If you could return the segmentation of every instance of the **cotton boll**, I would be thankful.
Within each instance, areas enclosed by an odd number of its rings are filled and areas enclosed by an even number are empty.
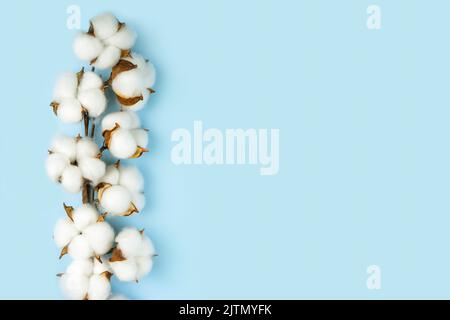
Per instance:
[[[107,46],[92,64],[96,67],[100,69],[105,69],[110,68],[117,64],[117,63],[120,59],[121,54],[121,50],[119,48],[112,46]]]
[[[127,130],[119,128],[119,129],[115,131],[112,137],[108,148],[112,155],[120,159],[124,159],[132,157],[136,153],[137,145],[132,134]]]
[[[126,106],[127,105],[122,105],[123,108],[135,111],[138,111],[142,109],[146,105],[150,94],[148,90],[147,89],[143,89],[142,94],[142,99],[137,101],[137,102],[132,105]]]
[[[77,99],[71,98],[65,98],[59,102],[56,113],[57,113],[57,117],[64,123],[77,123],[81,121],[82,119],[82,107],[80,103]]]
[[[77,193],[81,191],[82,186],[83,182],[81,170],[76,166],[72,165],[69,165],[63,172],[62,176],[61,177],[61,182],[62,186],[69,192],[72,193]]]
[[[88,226],[97,222],[99,216],[97,210],[90,204],[84,204],[80,207],[76,208],[73,212],[72,216],[73,222],[76,228],[81,231],[85,229]]]
[[[77,148],[76,152],[77,156],[77,159],[90,158],[96,158],[100,151],[97,144],[90,138],[84,137],[78,141],[78,142],[76,146]]]
[[[102,275],[95,275],[95,274],[90,277],[89,282],[88,294],[89,300],[105,300],[110,296],[111,292],[111,285],[109,279]]]
[[[78,165],[81,171],[84,178],[90,181],[95,185],[96,185],[101,178],[105,173],[106,167],[105,163],[101,160],[96,158],[84,158],[79,160]]]
[[[83,231],[83,235],[87,238],[96,255],[101,255],[105,254],[112,248],[114,240],[114,231],[108,223],[104,222],[99,222],[89,226]]]
[[[137,274],[138,270],[136,262],[133,260],[123,260],[125,261],[120,261],[110,262],[111,267],[114,272],[114,274],[119,280],[124,281],[133,281],[137,280]]]
[[[55,137],[52,143],[51,150],[53,152],[62,154],[66,156],[70,162],[73,162],[76,158],[77,153],[76,152],[77,148],[76,147],[76,143],[77,145],[75,138],[62,135],[60,135]]]
[[[143,148],[146,148],[148,145],[148,132],[144,129],[132,129],[131,132],[135,140],[137,145]]]
[[[58,79],[54,88],[53,96],[55,100],[60,100],[68,98],[74,98],[76,95],[78,82],[76,74],[71,72],[69,72],[62,74]]]
[[[76,274],[88,276],[91,276],[93,272],[94,268],[94,264],[92,260],[93,259],[87,259],[83,260],[74,260],[70,263],[68,267],[67,266],[66,274]]]
[[[113,14],[109,12],[105,12],[96,16],[92,19],[90,21],[94,30],[95,36],[100,39],[103,40],[110,37],[118,31],[119,27],[119,23],[117,19]]]
[[[119,31],[107,39],[105,39],[105,42],[110,45],[112,45],[122,50],[127,50],[131,48],[134,44],[137,36],[136,33],[125,25],[122,25],[122,26]]]
[[[101,178],[100,182],[109,183],[107,184],[115,185],[119,183],[119,175],[120,177],[119,171],[116,167],[115,165],[109,165],[106,169],[105,175]]]
[[[118,243],[117,247],[121,250],[123,256],[128,259],[133,257],[139,255],[142,249],[142,235],[137,229],[133,228],[125,228],[116,236],[116,242]]]
[[[92,257],[94,254],[94,252],[87,237],[83,235],[76,235],[71,241],[68,248],[68,252],[72,257],[74,259],[86,259]]]
[[[105,210],[106,211],[114,215],[119,215],[127,212],[130,206],[131,202],[131,196],[129,192],[126,188],[119,185],[115,185],[106,189],[103,193],[101,198],[100,203]]]
[[[144,88],[140,71],[136,68],[131,70],[122,72],[117,75],[112,82],[112,88],[115,93],[120,96],[126,98],[136,97],[141,95]]]
[[[147,256],[148,257],[138,257],[136,258],[137,270],[137,279],[139,279],[143,277],[148,274],[151,270],[153,266],[153,262],[151,258]]]
[[[101,53],[104,47],[101,41],[95,37],[85,33],[81,33],[76,36],[74,41],[73,46],[74,51],[78,58],[82,60],[91,61],[98,57]]]
[[[89,279],[87,276],[80,274],[64,274],[61,276],[60,283],[61,289],[64,295],[70,299],[77,300],[83,300],[85,297],[89,287]]]
[[[137,167],[133,166],[120,166],[119,169],[120,175],[119,184],[125,187],[132,192],[139,192],[143,190],[144,186],[144,179],[141,173]]]
[[[63,218],[65,219],[59,219],[56,224],[54,230],[53,234],[53,238],[58,248],[62,248],[69,244],[69,243],[72,239],[73,238],[79,234],[79,232],[75,227],[73,223],[67,218]]]
[[[145,207],[146,201],[144,194],[140,192],[134,192],[130,195],[132,195],[132,203],[134,204],[138,211],[143,211],[141,210]]]
[[[56,153],[52,153],[54,154],[49,154],[46,160],[46,164],[45,165],[47,174],[51,180],[56,182],[61,177],[63,172],[70,164],[70,163],[67,157],[62,154]]]
[[[150,239],[146,236],[143,235],[142,240],[142,246],[140,254],[142,256],[148,256],[153,257],[156,253],[154,246]]]
[[[85,71],[82,77],[78,86],[78,90],[80,91],[84,91],[94,89],[99,89],[103,87],[103,81],[101,77],[94,72],[90,71]]]
[[[102,131],[111,130],[115,127],[116,123],[120,125],[120,127],[124,129],[128,129],[131,128],[132,124],[134,124],[134,118],[127,112],[114,112],[105,116],[102,121]]]
[[[88,112],[90,117],[97,117],[105,111],[107,103],[106,97],[102,89],[92,89],[88,90],[79,92],[78,97],[79,102],[85,107]]]

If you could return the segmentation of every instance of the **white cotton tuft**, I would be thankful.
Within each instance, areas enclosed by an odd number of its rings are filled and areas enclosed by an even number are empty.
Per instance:
[[[71,241],[68,248],[68,252],[73,259],[86,259],[92,257],[94,254],[93,250],[87,237],[83,235],[76,235]]]
[[[85,33],[81,33],[76,36],[73,44],[73,48],[75,53],[79,59],[88,61],[92,61],[100,55],[102,51],[104,46],[100,40],[93,36],[89,35]]]
[[[112,36],[105,40],[106,44],[112,45],[122,50],[127,50],[131,48],[135,43],[137,37],[136,33],[125,25],[122,25],[122,26],[119,31]]]
[[[94,268],[94,264],[92,260],[93,259],[86,259],[84,260],[73,260],[69,265],[66,270],[66,274],[76,274],[88,276],[91,276],[93,272]]]
[[[76,166],[72,165],[69,165],[63,172],[62,176],[61,177],[61,183],[65,190],[71,193],[79,193],[81,190],[83,182],[81,170]]]
[[[129,129],[136,129],[140,127],[141,125],[140,119],[138,115],[135,112],[131,111],[121,111],[127,114],[130,119],[130,125]]]
[[[73,223],[67,218],[63,218],[58,220],[55,226],[53,234],[53,238],[58,248],[62,248],[69,244],[72,239],[73,238],[79,234],[79,232],[75,227]]]
[[[108,148],[112,155],[120,159],[124,159],[132,157],[136,153],[137,145],[132,134],[127,130],[120,128],[113,133],[113,134]]]
[[[58,153],[48,154],[45,165],[47,174],[51,180],[55,182],[59,180],[61,177],[63,172],[70,164],[70,163],[67,157],[62,154]]]
[[[58,118],[64,123],[77,123],[81,121],[82,119],[82,107],[80,103],[77,99],[73,98],[65,98],[59,102],[56,113]]]
[[[144,180],[142,175],[138,168],[134,166],[121,166],[119,167],[120,177],[119,184],[127,188],[129,191],[134,192],[139,192],[143,191],[144,187]]]
[[[148,132],[144,129],[132,129],[131,132],[134,138],[137,145],[143,148],[147,148],[148,144]]]
[[[144,87],[142,76],[138,68],[136,68],[131,70],[122,72],[117,75],[114,79],[112,83],[112,88],[115,93],[120,96],[125,98],[129,98],[139,96],[142,94]]]
[[[120,261],[110,262],[111,267],[114,272],[114,274],[119,280],[124,281],[135,281],[137,280],[137,276],[138,268],[136,262],[133,260],[123,260],[125,261]]]
[[[112,46],[107,46],[107,47],[103,49],[102,53],[98,56],[93,64],[93,66],[94,66],[100,69],[105,69],[110,68],[117,64],[117,63],[120,59],[121,54],[121,50],[119,48]]]
[[[87,276],[80,274],[64,274],[61,276],[60,283],[61,289],[64,295],[70,299],[77,300],[83,300],[85,297],[89,287],[89,279]]]
[[[119,28],[119,23],[117,19],[113,14],[109,12],[105,12],[96,16],[90,20],[94,30],[95,37],[96,37],[102,40],[106,39],[110,37],[116,33]]]
[[[138,211],[143,211],[141,210],[145,207],[146,201],[145,196],[143,193],[139,192],[134,192],[130,195],[132,195],[132,203],[134,204]]]
[[[69,72],[67,72],[59,76],[55,85],[53,94],[53,98],[58,101],[61,100],[69,98],[73,98],[76,96],[78,81],[75,73]]]
[[[106,97],[102,89],[91,89],[90,90],[80,91],[78,94],[78,99],[81,104],[88,112],[90,117],[97,117],[103,113],[106,109],[107,103]]]
[[[73,162],[76,158],[76,149],[77,151],[76,144],[76,140],[75,138],[63,135],[60,135],[55,137],[52,143],[51,150],[53,152],[62,154],[66,156],[70,162]]]
[[[124,228],[116,237],[117,246],[121,251],[124,257],[128,259],[139,255],[142,249],[142,234],[135,228]]]
[[[84,204],[80,207],[76,208],[73,212],[72,216],[73,222],[75,226],[78,230],[82,231],[88,226],[95,223],[98,219],[99,216],[97,210],[90,204]]]
[[[130,193],[126,188],[119,185],[115,185],[106,189],[103,193],[100,203],[105,210],[107,212],[114,215],[119,215],[127,212],[130,207],[131,203],[131,197]]]
[[[114,112],[107,115],[103,118],[102,123],[102,130],[104,131],[113,129],[115,127],[116,123],[123,129],[131,129],[132,126],[136,120],[130,113],[131,112],[125,112],[119,111],[121,112]]]
[[[110,165],[106,168],[105,175],[101,178],[100,182],[108,183],[112,185],[115,185],[119,183],[119,171],[116,167],[115,165]]]
[[[99,275],[105,272],[113,273],[113,272],[106,257],[101,257],[102,262],[101,262],[96,259],[94,261],[93,266],[93,273]]]
[[[94,89],[99,89],[103,87],[103,81],[101,77],[94,72],[90,71],[85,71],[82,77],[78,86],[78,90],[80,91],[84,91]]]
[[[79,160],[78,165],[81,171],[84,178],[90,181],[96,186],[98,182],[105,173],[106,167],[105,163],[100,159],[94,158],[84,158]]]
[[[138,257],[136,258],[137,270],[137,279],[139,279],[145,276],[152,270],[153,264],[151,257],[147,256],[145,257]]]
[[[100,151],[98,146],[92,139],[87,137],[83,137],[78,141],[76,146],[77,148],[77,159],[79,160],[85,158],[96,158]]]
[[[90,277],[89,281],[89,285],[88,294],[89,300],[107,300],[111,293],[111,286],[110,282],[105,276],[101,275],[95,275],[95,274]]]
[[[108,223],[104,222],[98,222],[89,226],[84,229],[83,234],[88,240],[96,255],[103,255],[107,253],[112,247],[114,242],[114,231]]]
[[[147,236],[143,235],[141,252],[140,253],[141,256],[148,256],[153,257],[156,253],[154,246],[152,242]]]

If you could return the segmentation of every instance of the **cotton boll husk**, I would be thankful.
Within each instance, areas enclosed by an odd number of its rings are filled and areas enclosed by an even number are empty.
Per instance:
[[[46,164],[45,165],[47,174],[51,180],[56,182],[61,177],[63,172],[70,164],[69,160],[68,159],[65,155],[58,153],[51,153],[53,154],[49,154],[46,160]]]
[[[60,135],[55,137],[52,143],[51,149],[54,153],[58,153],[62,154],[66,156],[70,162],[73,162],[76,158],[77,152],[76,143],[77,145],[75,138],[63,135]]]
[[[68,248],[68,252],[74,260],[75,259],[86,259],[92,257],[94,254],[93,250],[87,237],[83,235],[76,235],[71,241]]]
[[[69,244],[69,243],[73,238],[79,234],[79,232],[70,219],[66,218],[63,218],[58,220],[55,226],[53,234],[53,238],[58,248],[62,248]]]
[[[118,170],[119,170],[120,174],[119,184],[125,187],[132,192],[140,192],[143,190],[144,186],[144,179],[141,173],[137,167],[135,166],[120,166]]]
[[[149,257],[138,257],[136,258],[137,270],[137,279],[139,279],[143,277],[149,273],[152,269],[153,265],[153,262],[151,258]]]
[[[91,61],[98,57],[101,53],[104,47],[101,41],[95,37],[85,33],[81,33],[76,36],[74,40],[73,47],[75,53],[78,58],[82,60]]]
[[[108,272],[113,273],[113,272],[106,257],[101,257],[101,262],[96,259],[94,260],[93,265],[93,273],[99,275],[105,272]]]
[[[103,81],[101,77],[94,72],[90,71],[85,71],[82,77],[78,86],[78,90],[80,91],[84,91],[94,89],[99,89],[103,87]]]
[[[64,123],[77,123],[81,121],[82,119],[82,107],[80,103],[77,99],[71,98],[65,98],[59,102],[56,113],[58,118]]]
[[[132,129],[131,132],[135,140],[137,145],[143,148],[146,148],[148,145],[148,132],[144,129]]]
[[[110,37],[117,32],[119,27],[119,23],[117,19],[113,14],[109,12],[105,12],[94,17],[90,21],[94,29],[94,33],[96,37],[102,40]]]
[[[82,300],[84,299],[89,287],[89,277],[81,274],[64,274],[61,276],[60,283],[61,289],[64,295],[70,299],[77,300]]]
[[[97,223],[90,225],[84,229],[83,234],[88,240],[96,255],[101,255],[105,254],[112,248],[114,240],[114,231],[108,223],[104,222],[97,222]]]
[[[114,112],[105,116],[102,121],[102,130],[104,131],[106,130],[110,130],[114,128],[116,123],[120,125],[121,128],[126,129],[130,129],[134,123],[134,118],[127,112]]]
[[[84,260],[73,260],[69,265],[66,270],[65,274],[76,274],[88,276],[88,277],[92,275],[94,268],[94,264],[92,260],[93,259],[86,259]]]
[[[139,192],[134,192],[130,195],[132,195],[132,203],[134,204],[138,211],[142,211],[145,206],[146,202],[145,196],[143,193]]]
[[[111,292],[111,285],[109,280],[104,276],[100,275],[95,275],[95,274],[90,277],[89,281],[89,285],[88,294],[89,300],[105,300],[110,296]]]
[[[136,33],[127,26],[123,24],[119,31],[107,39],[104,40],[106,44],[112,45],[122,50],[127,50],[133,47],[137,37]]]
[[[98,155],[100,151],[98,146],[92,139],[87,137],[83,137],[78,141],[76,146],[77,148],[77,159],[79,160],[85,158],[94,158]]]
[[[78,99],[81,104],[85,107],[88,112],[90,117],[97,117],[105,111],[107,103],[106,97],[102,89],[91,89],[90,90],[80,91],[78,94]]]
[[[122,106],[125,110],[129,110],[138,111],[144,108],[144,107],[147,103],[148,99],[150,95],[149,91],[145,89],[145,90],[142,91],[142,100],[138,100],[135,104],[126,106],[127,105],[122,105]]]
[[[83,204],[82,206],[77,208],[73,211],[72,216],[73,222],[76,228],[81,231],[85,229],[88,226],[95,223],[98,219],[99,216],[97,210],[90,204]]]
[[[128,259],[139,255],[142,249],[143,238],[140,232],[135,228],[124,228],[116,237],[117,246],[121,251],[123,256]]]
[[[143,82],[141,72],[136,68],[131,70],[122,72],[117,75],[112,82],[112,88],[115,93],[120,96],[124,98],[129,98],[139,96],[141,95],[145,88]]]
[[[96,186],[98,182],[105,173],[106,167],[105,163],[100,159],[94,158],[84,158],[80,160],[79,159],[78,166],[81,171],[84,178],[90,181]]]
[[[112,185],[115,185],[119,183],[119,178],[120,176],[119,171],[116,167],[115,165],[110,165],[106,168],[105,175],[101,178],[100,182],[108,183]]]
[[[140,256],[148,256],[153,257],[156,253],[154,246],[152,242],[147,236],[143,235],[141,253],[140,251]]]
[[[92,65],[100,69],[105,69],[110,68],[117,64],[117,63],[120,59],[121,54],[121,50],[118,48],[114,46],[109,46],[105,48],[104,49],[100,55],[96,58],[95,62],[92,63]]]
[[[120,159],[124,159],[129,158],[135,154],[137,147],[137,145],[131,132],[127,130],[119,128],[119,129],[115,131],[112,137],[108,148],[112,155]]]
[[[129,209],[131,202],[131,196],[129,192],[126,188],[119,185],[115,185],[104,190],[102,197],[100,201],[101,206],[109,213],[115,215],[119,215],[125,213]]]
[[[61,177],[61,184],[65,189],[67,191],[71,193],[79,193],[81,190],[83,182],[81,170],[76,166],[72,165],[69,165],[63,172],[62,176]]]
[[[68,98],[75,98],[77,90],[78,82],[76,74],[71,72],[67,72],[59,76],[55,85],[54,89],[53,96],[55,100],[60,100]]]
[[[137,265],[135,261],[130,259],[131,260],[118,261],[114,262],[110,262],[111,267],[114,272],[114,274],[119,280],[124,281],[133,281],[137,280],[137,274],[138,270]]]

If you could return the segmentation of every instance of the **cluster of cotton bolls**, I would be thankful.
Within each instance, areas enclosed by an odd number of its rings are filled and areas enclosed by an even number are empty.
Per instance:
[[[121,159],[140,157],[143,153],[148,151],[147,147],[148,143],[148,133],[146,129],[141,128],[140,120],[134,112],[128,111],[112,112],[102,119],[102,127],[105,147],[109,150],[114,157]]]
[[[107,104],[104,88],[104,83],[100,76],[93,72],[85,72],[83,68],[79,73],[67,72],[61,75],[57,81],[54,89],[52,106],[54,112],[61,121],[65,123],[76,123],[81,121],[85,115],[94,118],[99,116],[105,111]]]
[[[51,146],[46,162],[46,170],[48,175],[53,181],[61,183],[65,190],[71,193],[80,193],[85,179],[93,184],[96,185],[101,177],[105,174],[106,166],[104,162],[99,158],[101,154],[98,146],[90,137],[71,137],[63,135],[55,137]]]
[[[118,163],[107,167],[105,175],[102,177],[98,186],[98,197],[100,205],[107,213],[118,216],[127,216],[140,211],[145,207],[145,198],[143,193],[144,187],[144,180],[138,168],[134,166],[125,166]]]
[[[61,288],[66,298],[81,300],[122,300],[127,298],[111,293],[110,277],[115,276],[122,281],[137,281],[151,271],[155,250],[151,240],[136,228],[124,228],[117,235],[112,227],[105,219],[111,216],[128,216],[141,210],[145,207],[144,180],[138,168],[121,164],[120,159],[138,158],[148,151],[148,131],[141,127],[140,119],[135,112],[143,108],[153,90],[156,75],[154,66],[140,55],[130,51],[136,40],[135,32],[110,13],[103,13],[91,19],[89,31],[76,36],[73,45],[75,54],[92,65],[92,71],[68,72],[61,75],[55,84],[51,106],[56,115],[63,123],[78,123],[84,120],[84,137],[60,135],[53,139],[45,165],[47,173],[51,180],[59,183],[70,193],[83,192],[82,205],[76,208],[64,205],[66,217],[58,220],[54,228],[53,238],[60,251],[60,258],[66,255],[73,259],[64,273],[59,274]],[[106,111],[108,103],[105,92],[110,86],[122,110],[108,114],[101,121],[103,145],[100,149],[94,140],[96,120]],[[108,166],[101,159],[105,149],[119,161]],[[95,71],[95,69],[111,69],[110,79],[105,83]]]
[[[100,69],[105,69],[110,68],[116,65],[122,56],[127,55],[129,50],[134,45],[136,38],[136,33],[123,23],[119,22],[117,18],[112,13],[103,13],[90,20],[90,30],[86,33],[81,33],[75,38],[73,46],[76,55],[82,60],[89,61],[91,65]]]

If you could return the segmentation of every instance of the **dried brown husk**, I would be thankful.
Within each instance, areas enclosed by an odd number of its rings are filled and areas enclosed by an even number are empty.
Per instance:
[[[131,159],[136,158],[137,158],[141,157],[144,152],[148,152],[149,150],[150,149],[139,147],[141,146],[138,146],[135,153],[130,157]]]
[[[72,206],[68,206],[64,203],[63,202],[64,209],[67,215],[72,222],[74,221],[73,218],[73,214],[74,208]]]
[[[111,140],[113,133],[119,129],[120,127],[121,126],[117,123],[115,123],[115,125],[113,129],[103,131],[102,135],[103,135],[104,140],[104,144],[106,148],[109,148]]]
[[[97,189],[98,197],[99,201],[101,201],[104,191],[113,186],[111,184],[102,182],[103,183],[98,184],[96,188]]]
[[[116,262],[125,261],[126,259],[123,255],[120,249],[119,248],[115,248],[112,253],[112,255],[109,261],[112,262]]]

